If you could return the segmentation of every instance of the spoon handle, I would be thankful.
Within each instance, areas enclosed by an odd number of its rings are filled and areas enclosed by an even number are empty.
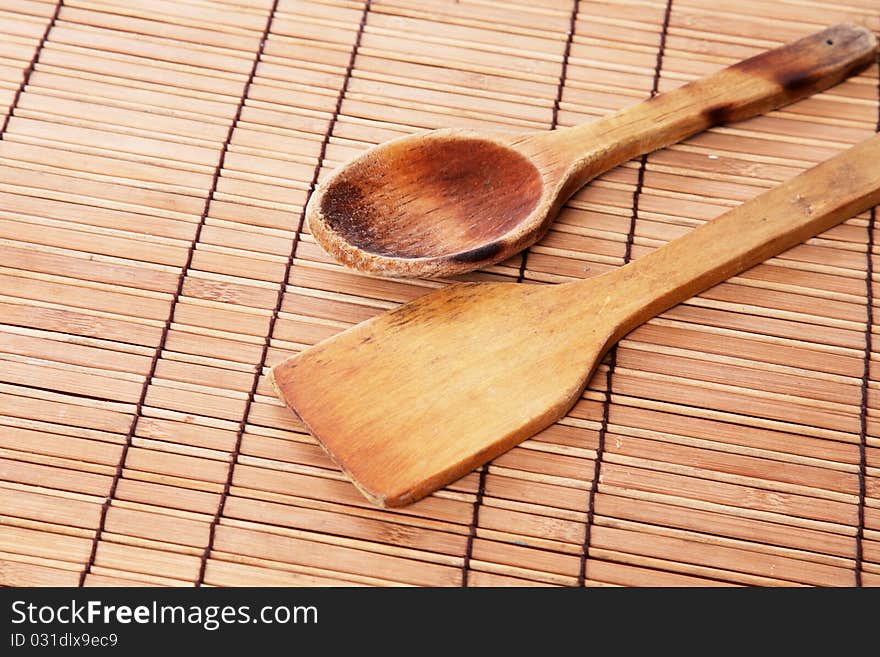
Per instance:
[[[685,235],[609,274],[609,281],[620,304],[616,315],[621,321],[614,335],[615,340],[653,316],[843,221],[880,203],[880,133],[695,229]],[[588,281],[570,284],[588,290]]]
[[[554,149],[559,149],[560,161],[572,162],[566,186],[573,192],[598,173],[638,156],[679,141],[717,124],[742,120],[777,108],[833,86],[872,63],[876,57],[877,38],[865,27],[841,24],[826,29],[776,49],[770,50],[710,75],[593,122],[549,133]]]

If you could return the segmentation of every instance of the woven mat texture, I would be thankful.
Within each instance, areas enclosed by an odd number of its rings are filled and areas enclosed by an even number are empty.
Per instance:
[[[558,423],[435,495],[399,511],[381,511],[364,500],[275,396],[265,376],[271,365],[347,327],[450,281],[377,279],[346,270],[327,257],[304,225],[303,208],[322,175],[372,144],[423,129],[458,126],[520,131],[550,129],[589,121],[836,22],[856,22],[880,32],[880,0],[579,0],[313,0],[0,0],[0,377],[0,583],[8,585],[327,585],[514,586],[880,585],[880,253],[875,211],[865,213],[674,308],[630,334],[604,361],[573,410]],[[610,171],[576,194],[543,240],[524,254],[460,279],[546,284],[588,277],[619,267],[879,130],[877,65],[832,89],[768,115],[718,128]]]

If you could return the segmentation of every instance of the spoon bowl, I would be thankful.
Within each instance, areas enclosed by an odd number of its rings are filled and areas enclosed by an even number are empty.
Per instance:
[[[515,134],[499,134],[460,129],[443,129],[399,138],[370,149],[331,174],[313,193],[306,210],[310,229],[318,243],[339,261],[356,269],[389,276],[453,275],[502,261],[543,237],[563,203],[586,182],[623,162],[675,142],[717,124],[747,119],[826,89],[869,65],[874,60],[878,41],[866,27],[838,25],[738,63],[723,70],[593,122],[560,130]]]
[[[309,208],[309,225],[317,240],[339,260],[355,268],[417,274],[427,271],[439,271],[450,265],[482,262],[503,252],[515,252],[526,233],[524,228],[534,223],[555,194],[531,158],[512,147],[507,136],[449,129],[396,139],[372,148],[332,175],[315,193]]]

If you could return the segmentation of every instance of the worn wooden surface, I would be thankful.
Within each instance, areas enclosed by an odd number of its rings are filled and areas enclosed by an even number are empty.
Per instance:
[[[316,241],[339,262],[362,271],[388,276],[453,276],[503,261],[542,238],[564,203],[586,182],[633,158],[681,140],[714,125],[747,119],[822,91],[865,69],[877,59],[877,38],[864,26],[839,24],[760,54],[602,118],[569,128],[520,133],[485,132],[452,128],[415,134],[385,142],[338,167],[313,193],[305,210],[309,228]]]
[[[834,23],[854,21],[880,32],[878,0],[719,3],[708,0],[542,0],[503,2],[328,1],[144,2],[10,0],[0,10],[5,37],[0,49],[0,251],[0,481],[0,576],[5,584],[203,584],[527,585],[880,584],[880,445],[878,438],[877,244],[872,213],[862,214],[646,323],[608,355],[567,417],[466,478],[402,511],[377,511],[351,486],[272,393],[267,368],[340,330],[449,282],[377,279],[343,270],[328,259],[299,221],[314,180],[375,142],[453,123],[480,130],[541,130],[583,123]],[[564,282],[617,268],[877,131],[877,65],[833,89],[749,122],[717,128],[609,172],[572,198],[546,236],[525,255],[465,277],[476,281]]]
[[[425,295],[329,339],[275,366],[270,373],[275,390],[366,497],[382,508],[408,505],[451,483],[560,419],[575,403],[602,356],[621,337],[658,314],[880,203],[880,134],[767,191],[624,267],[581,281],[543,286],[466,282]]]

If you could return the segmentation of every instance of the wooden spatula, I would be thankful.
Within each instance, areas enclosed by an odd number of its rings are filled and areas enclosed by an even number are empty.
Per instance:
[[[408,504],[461,476],[557,420],[574,404],[603,354],[622,336],[658,313],[880,202],[880,136],[875,136],[624,267],[584,281],[555,285],[487,283],[455,284],[429,294],[354,327],[276,366],[271,372],[278,394],[301,418],[325,449],[369,499],[382,507]]]

